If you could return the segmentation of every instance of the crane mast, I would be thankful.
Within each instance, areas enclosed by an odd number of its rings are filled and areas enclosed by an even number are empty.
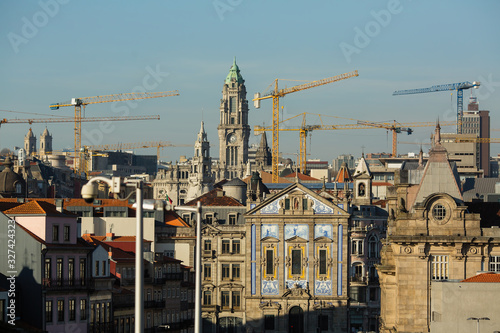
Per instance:
[[[279,89],[278,84],[278,79],[274,79],[274,87],[271,91],[264,94],[256,93],[253,100],[255,108],[260,108],[260,101],[266,99],[272,98],[273,102],[272,146],[272,182],[277,183],[279,178],[278,173],[279,145],[279,99],[290,93],[304,90],[331,83],[358,76],[358,70],[352,72],[346,73],[331,77],[283,89]]]

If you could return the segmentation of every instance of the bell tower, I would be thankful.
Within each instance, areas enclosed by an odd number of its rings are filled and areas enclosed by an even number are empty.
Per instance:
[[[218,127],[219,141],[219,160],[224,170],[224,178],[230,179],[243,176],[248,158],[248,145],[250,132],[250,128],[248,124],[248,102],[246,98],[246,88],[235,59],[224,82],[220,107],[220,123]]]

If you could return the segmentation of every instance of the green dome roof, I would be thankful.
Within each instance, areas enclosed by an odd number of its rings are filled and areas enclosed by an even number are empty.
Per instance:
[[[240,73],[239,67],[237,66],[236,62],[236,58],[234,58],[233,64],[230,69],[229,73],[226,78],[225,81],[226,84],[229,84],[233,78],[239,83],[243,83],[244,80],[243,79]]]

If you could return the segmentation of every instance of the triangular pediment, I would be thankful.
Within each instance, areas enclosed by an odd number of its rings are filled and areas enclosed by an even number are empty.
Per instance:
[[[320,236],[322,237],[319,237],[313,240],[316,242],[323,243],[329,243],[333,242],[332,239],[329,238],[324,236]]]
[[[302,243],[307,242],[307,240],[299,236],[294,236],[286,240],[287,242],[292,243]]]
[[[214,226],[209,224],[203,224],[201,228],[202,229],[202,233],[207,234],[218,234],[222,232],[223,231]]]
[[[279,214],[286,208],[292,210],[298,206],[302,207],[300,202],[297,206],[291,201],[287,204],[285,200],[299,195],[308,200],[308,208],[313,210],[314,214],[329,214],[341,216],[349,216],[348,212],[334,203],[299,183],[295,183],[272,196],[260,204],[256,206],[247,212],[246,215],[261,214]]]
[[[270,237],[266,237],[262,239],[261,238],[261,242],[279,242],[279,239],[274,237],[268,236]]]

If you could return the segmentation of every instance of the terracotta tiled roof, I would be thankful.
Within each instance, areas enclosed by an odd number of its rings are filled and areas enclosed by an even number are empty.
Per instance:
[[[500,283],[500,274],[492,273],[483,273],[477,275],[461,281],[462,282],[476,282],[495,283]]]
[[[174,212],[172,211],[165,211],[165,224],[170,226],[179,227],[190,227],[185,221]]]
[[[4,211],[5,215],[35,215],[58,216],[67,216],[65,215],[76,216],[73,213],[63,209],[63,213],[59,212],[53,204],[43,201],[34,200],[28,202]]]
[[[187,206],[195,206],[199,200],[202,206],[243,206],[243,204],[231,197],[224,195],[220,195],[221,189],[215,189],[210,191],[203,195],[193,200],[192,200],[185,204]]]
[[[18,206],[23,204],[16,201],[18,200],[14,201],[16,202],[6,201],[0,201],[0,211],[4,212],[5,211]]]

